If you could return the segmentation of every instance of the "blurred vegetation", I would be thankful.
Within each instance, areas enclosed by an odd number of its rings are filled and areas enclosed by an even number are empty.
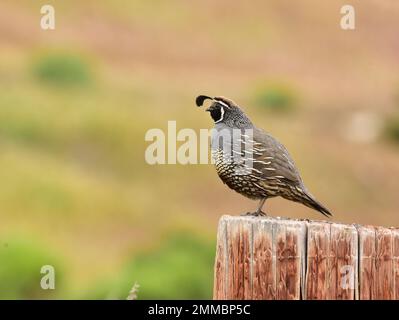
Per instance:
[[[391,117],[386,120],[385,129],[385,133],[388,138],[397,143],[399,143],[399,115],[393,115],[395,116]]]
[[[277,113],[283,112],[284,113],[289,112],[294,110],[297,105],[298,99],[297,93],[291,86],[286,83],[274,81],[267,81],[257,86],[257,88],[254,94],[255,98],[255,103],[262,109]]]
[[[91,71],[88,64],[80,55],[63,52],[59,52],[55,53],[49,53],[43,54],[37,57],[32,68],[34,75],[38,80],[49,84],[61,86],[76,86],[87,85],[92,79]]]
[[[213,267],[215,252],[215,244],[204,238],[186,232],[176,231],[176,234],[171,236],[159,247],[155,249],[143,251],[135,254],[122,270],[119,277],[113,282],[100,284],[90,292],[90,297],[102,299],[106,298],[117,299],[126,299],[132,286],[137,282],[139,286],[138,299],[209,299],[212,297],[213,275]]]
[[[62,291],[63,281],[63,270],[60,258],[56,257],[54,253],[50,252],[46,244],[39,245],[31,240],[23,240],[19,238],[11,238],[1,242],[0,253],[0,299],[23,299],[56,298],[59,291]],[[54,267],[56,271],[55,276],[55,290],[43,290],[40,285],[40,280],[45,274],[40,274],[41,268],[45,265],[50,265]]]
[[[385,136],[392,141],[396,143],[399,143],[399,89],[395,94],[394,98],[395,108],[396,106],[395,112],[386,119],[385,124]]]

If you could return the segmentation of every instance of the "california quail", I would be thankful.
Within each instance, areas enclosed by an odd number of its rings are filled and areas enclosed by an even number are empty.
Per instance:
[[[249,198],[261,200],[254,215],[265,215],[262,208],[266,199],[279,196],[289,200],[299,202],[320,212],[327,217],[332,215],[329,210],[317,201],[307,190],[294,163],[285,147],[269,134],[256,127],[235,102],[224,97],[210,97],[201,95],[196,98],[196,106],[202,106],[205,100],[210,99],[212,102],[208,110],[215,124],[211,137],[212,156],[218,174],[222,181],[232,189]]]

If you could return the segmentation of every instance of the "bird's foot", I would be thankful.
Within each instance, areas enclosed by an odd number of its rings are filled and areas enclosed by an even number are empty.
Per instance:
[[[254,217],[263,216],[267,216],[267,214],[265,212],[261,211],[256,211],[254,212],[249,212],[241,214],[241,216],[256,216]]]
[[[267,215],[264,211],[260,210],[259,212],[256,212],[256,216],[267,216]]]

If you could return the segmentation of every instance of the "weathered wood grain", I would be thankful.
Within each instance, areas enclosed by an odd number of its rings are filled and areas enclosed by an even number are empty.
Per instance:
[[[351,300],[358,298],[358,237],[357,229],[353,225],[334,224],[330,224],[330,239],[329,262],[329,292],[328,299]]]
[[[219,222],[215,262],[214,299],[263,299],[267,300],[306,299],[399,299],[399,230],[379,227],[356,226],[325,222],[305,221],[264,217],[239,217],[223,216]]]
[[[369,300],[374,298],[374,280],[376,271],[375,267],[375,263],[376,249],[375,244],[376,240],[375,235],[375,231],[373,227],[358,227],[359,241],[359,279],[360,283],[359,294],[359,298],[362,300]]]
[[[376,244],[375,277],[374,282],[375,294],[373,299],[377,299],[390,300],[394,298],[393,257],[393,242],[392,231],[386,228],[376,227]]]
[[[262,219],[257,223],[253,223],[253,247],[254,251],[253,272],[253,299],[260,300],[271,300],[276,298],[276,260],[275,245],[273,239],[273,223],[267,219]]]
[[[328,280],[329,276],[328,259],[330,240],[329,242],[330,230],[330,226],[328,223],[316,222],[308,225],[307,236],[307,266],[305,286],[305,299],[328,299]]]
[[[308,224],[307,263],[305,299],[335,299],[352,300],[356,298],[357,272],[358,265],[357,258],[358,254],[357,231],[355,227],[341,224],[335,224],[324,222],[313,222]]]
[[[213,293],[213,299],[218,300],[222,300],[227,299],[227,272],[228,274],[227,265],[227,245],[226,240],[227,242],[226,231],[226,222],[223,218],[219,222],[217,237],[217,243],[215,263],[215,275],[221,275],[219,276],[215,277]]]
[[[252,299],[252,284],[250,280],[252,269],[251,271],[252,255],[251,248],[252,244],[250,242],[252,238],[251,222],[248,220],[243,219],[233,222],[227,221],[226,227],[227,247],[227,266],[228,270],[227,275],[227,299]]]
[[[395,264],[394,251],[395,239],[393,230],[387,228],[368,226],[359,228],[359,242],[360,249],[359,258],[360,264],[359,268],[360,286],[360,299],[387,300],[394,299],[397,285],[395,282]]]
[[[281,300],[298,300],[301,296],[301,280],[304,266],[303,262],[305,258],[304,254],[305,252],[306,226],[304,222],[287,220],[279,222],[273,224],[274,228],[274,238],[276,257],[276,299]]]
[[[306,232],[305,222],[286,220],[281,221],[267,218],[259,219],[252,217],[233,217],[224,216],[219,224],[217,248],[215,266],[214,299],[301,299],[301,282],[303,278],[304,268]]]
[[[393,274],[394,288],[395,288],[394,293],[394,299],[399,300],[399,229],[394,229],[392,230],[393,240],[393,270],[394,276]]]

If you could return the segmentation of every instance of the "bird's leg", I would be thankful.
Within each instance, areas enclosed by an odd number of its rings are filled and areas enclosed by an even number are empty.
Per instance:
[[[261,210],[267,198],[265,197],[260,200],[260,201],[256,211],[254,212],[249,212],[242,215],[251,216],[267,216],[267,214]]]
[[[258,207],[255,213],[253,214],[256,216],[267,216],[267,214],[266,213],[262,211],[263,206],[266,200],[266,197],[265,197],[261,199],[259,203]]]

